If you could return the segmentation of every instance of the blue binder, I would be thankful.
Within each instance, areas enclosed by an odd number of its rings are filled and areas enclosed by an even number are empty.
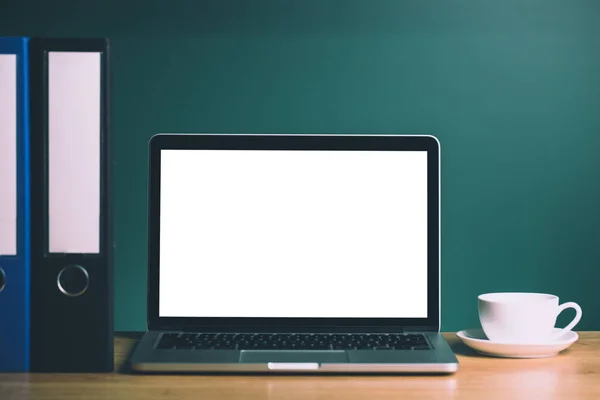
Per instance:
[[[18,37],[0,37],[0,172],[0,250],[0,372],[20,372],[29,371],[30,354],[29,350],[30,340],[29,328],[30,322],[30,273],[29,168],[29,139],[28,38]]]

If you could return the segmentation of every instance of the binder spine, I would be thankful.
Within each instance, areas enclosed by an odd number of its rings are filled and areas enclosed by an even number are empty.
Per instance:
[[[0,179],[0,263],[0,372],[25,372],[29,370],[30,362],[30,291],[29,184],[29,125],[28,70],[28,37],[0,38],[0,163],[3,175]]]
[[[30,43],[31,121],[32,210],[31,217],[32,231],[31,370],[35,372],[107,372],[113,370],[113,347],[112,252],[113,246],[112,221],[110,128],[109,124],[108,43],[103,39],[57,39],[33,38]]]

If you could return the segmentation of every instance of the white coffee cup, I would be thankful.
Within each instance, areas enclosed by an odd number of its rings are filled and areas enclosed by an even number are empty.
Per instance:
[[[559,298],[554,295],[538,293],[508,293],[489,293],[478,296],[478,307],[480,321],[484,332],[490,341],[509,343],[543,343],[558,339],[566,332],[572,330],[580,320],[582,315],[581,307],[572,301],[559,305]],[[576,310],[576,316],[566,327],[557,332],[555,326],[558,315],[567,308],[572,308]]]

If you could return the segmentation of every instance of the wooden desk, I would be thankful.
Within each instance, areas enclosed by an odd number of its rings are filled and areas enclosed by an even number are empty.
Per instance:
[[[0,374],[0,400],[56,400],[60,399],[79,400],[196,399],[250,399],[358,399],[483,399],[487,400],[600,399],[600,332],[581,332],[579,341],[569,349],[553,358],[521,360],[480,357],[457,340],[454,334],[445,334],[459,358],[461,369],[453,376],[316,376],[152,376],[132,375],[123,371],[123,363],[140,335],[124,334],[117,335],[115,346],[115,365],[118,372],[106,374]]]

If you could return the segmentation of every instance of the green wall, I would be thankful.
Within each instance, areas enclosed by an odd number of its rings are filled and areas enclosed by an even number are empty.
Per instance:
[[[600,1],[511,1],[290,0],[138,1],[3,0],[0,4],[0,35],[103,36],[111,38],[112,52],[116,211],[115,320],[117,330],[145,329],[146,257],[146,143],[157,132],[348,133],[434,133],[442,142],[442,244],[442,291],[443,329],[452,331],[477,325],[476,295],[490,291],[548,291],[581,304],[585,313],[578,330],[600,330],[600,299],[597,289],[600,271]]]

